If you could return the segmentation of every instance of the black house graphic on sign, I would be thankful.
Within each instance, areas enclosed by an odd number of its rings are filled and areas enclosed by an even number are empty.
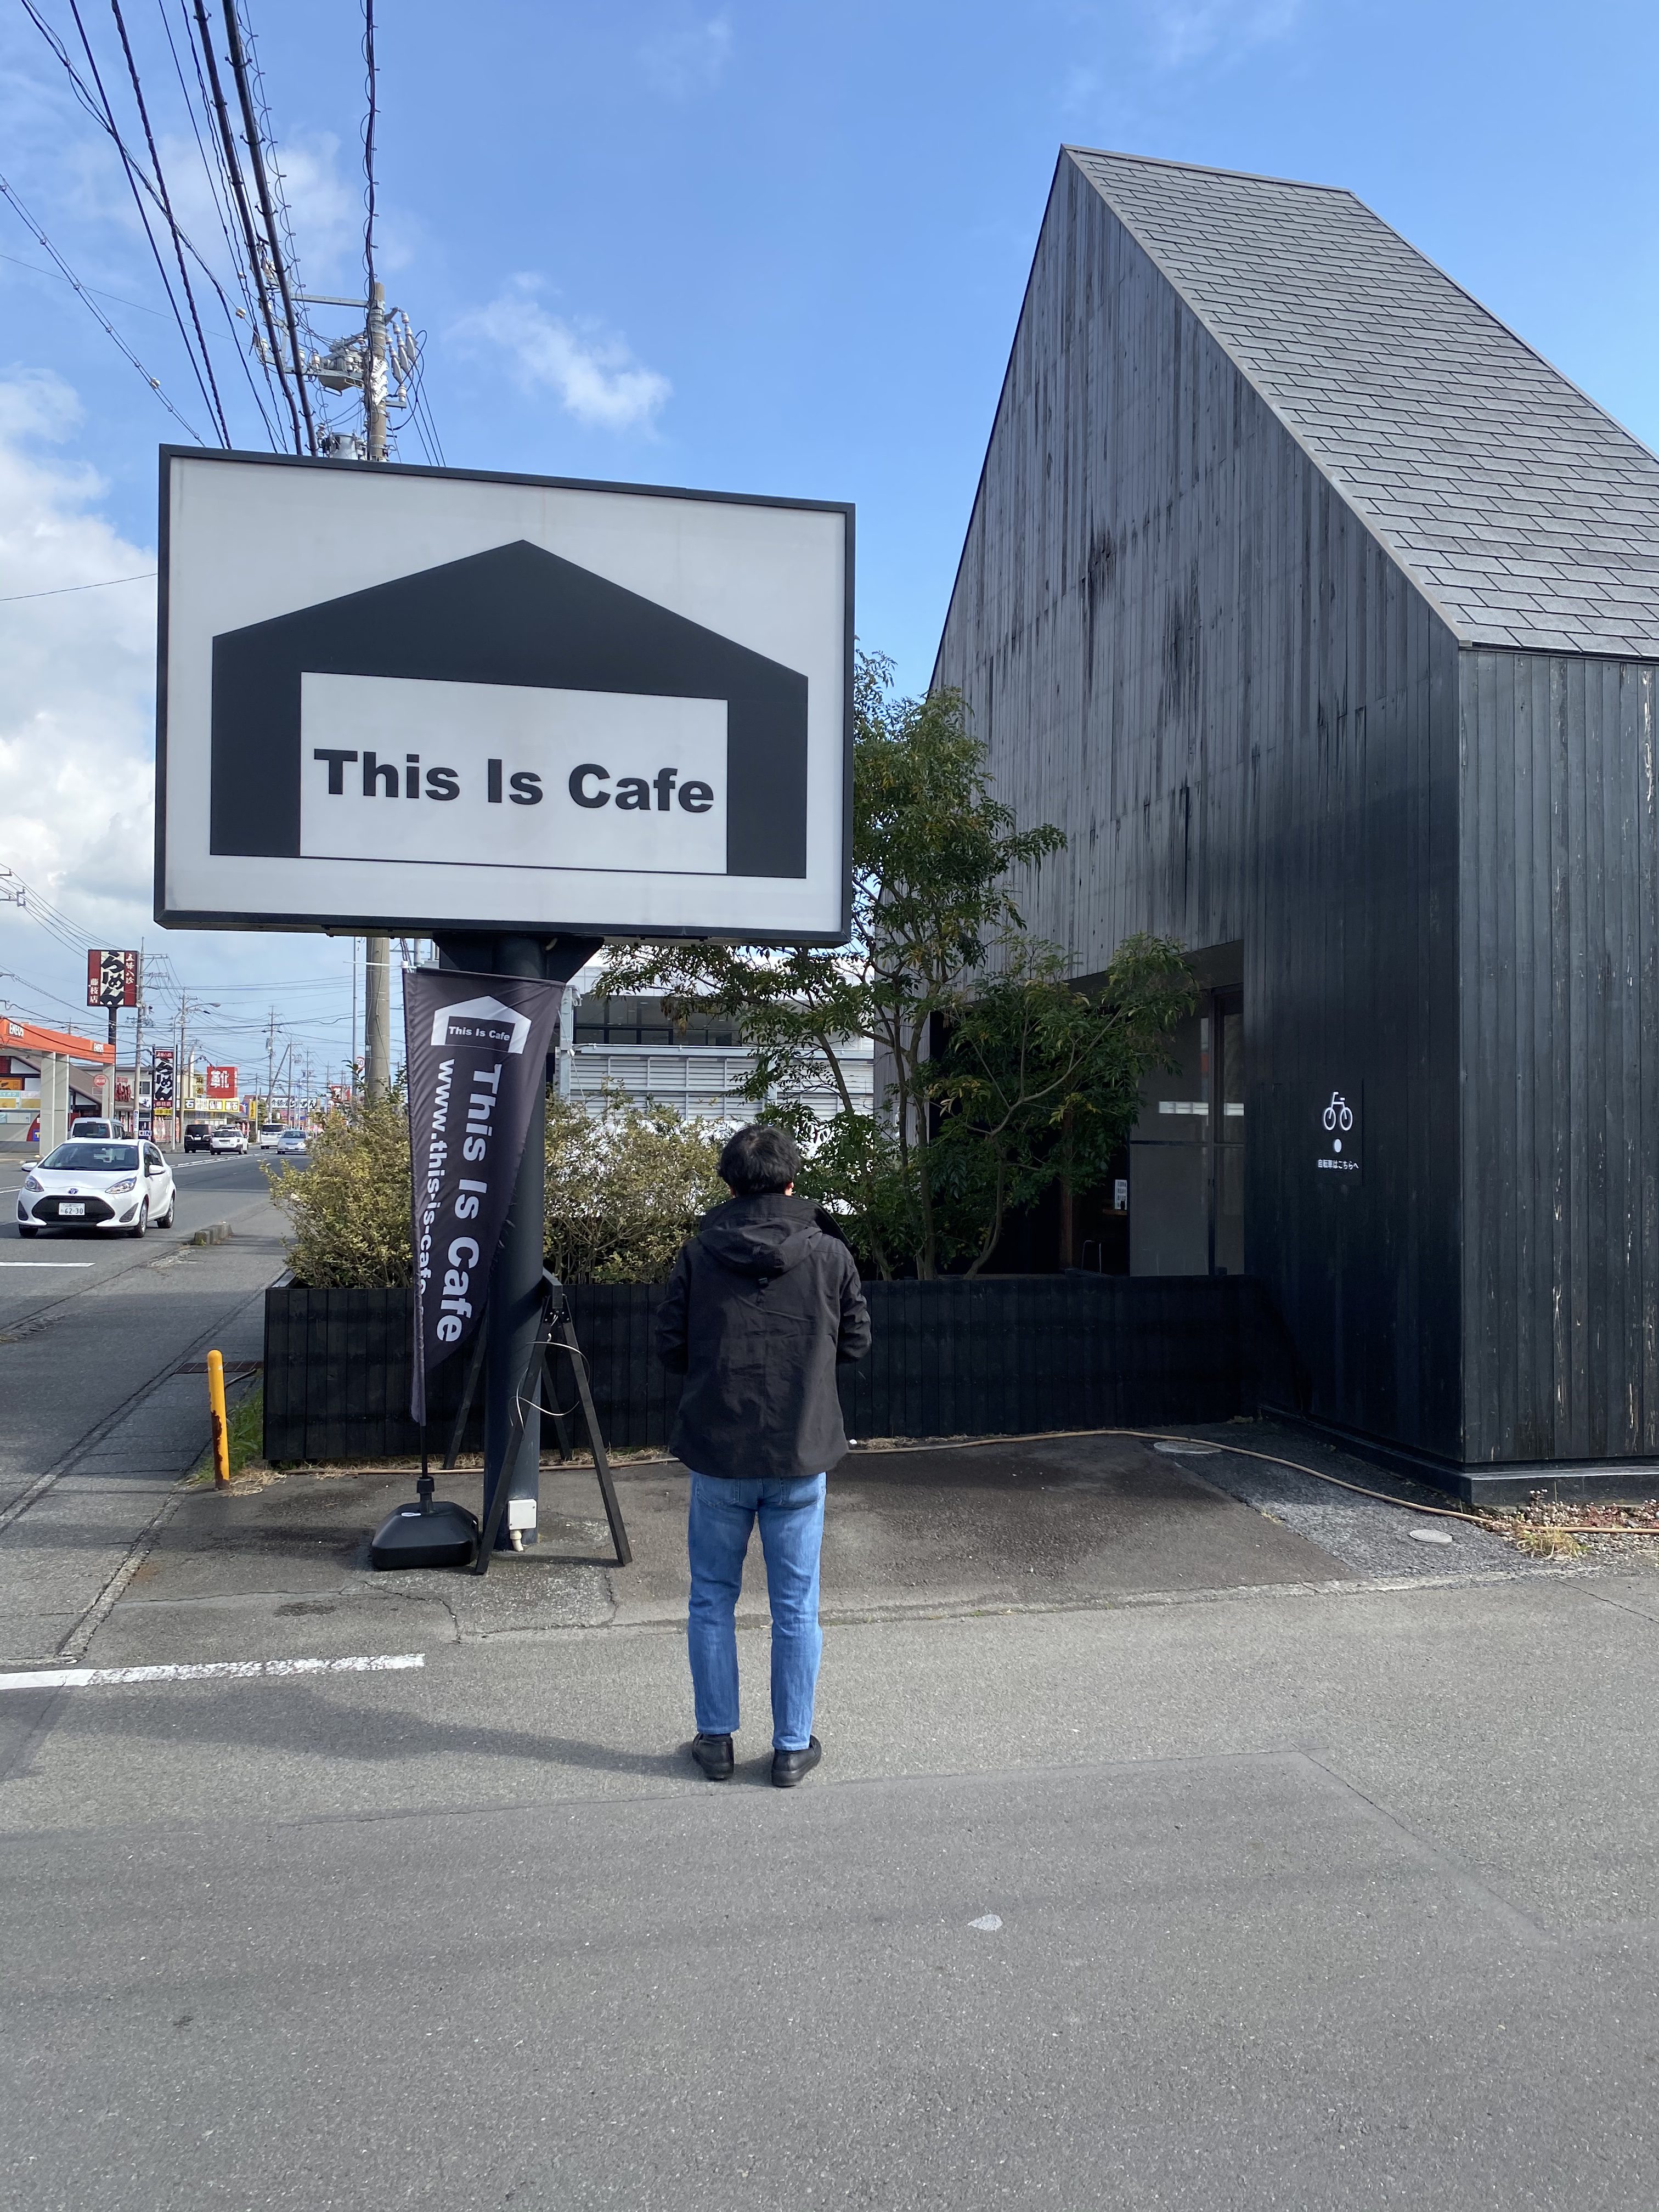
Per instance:
[[[529,542],[520,541],[216,636],[213,645],[210,848],[216,856],[301,856],[301,675],[306,672],[724,700],[728,712],[727,873],[796,879],[806,875],[807,678]]]

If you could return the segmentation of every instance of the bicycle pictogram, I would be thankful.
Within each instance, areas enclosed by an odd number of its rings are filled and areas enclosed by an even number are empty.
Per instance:
[[[1329,1104],[1323,1109],[1322,1119],[1323,1126],[1328,1132],[1334,1132],[1339,1127],[1345,1133],[1352,1130],[1353,1118],[1352,1110],[1340,1093],[1334,1091]]]

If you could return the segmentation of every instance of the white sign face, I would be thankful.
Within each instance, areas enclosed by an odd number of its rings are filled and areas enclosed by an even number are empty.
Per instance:
[[[585,868],[724,875],[726,868],[727,712],[725,700],[543,690],[307,673],[301,676],[301,856],[427,862],[447,866],[543,867],[550,850],[580,851]]]
[[[848,930],[851,510],[833,507],[167,449],[162,473],[162,678],[158,747],[157,919],[166,926],[704,935],[783,942],[840,942]]]

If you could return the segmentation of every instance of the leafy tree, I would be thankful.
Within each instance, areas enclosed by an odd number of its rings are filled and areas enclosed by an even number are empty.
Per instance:
[[[1040,945],[960,1002],[950,1020],[944,1050],[927,1068],[928,1092],[938,1118],[933,1154],[938,1188],[981,1227],[979,1246],[967,1273],[976,1274],[993,1254],[1010,1207],[1029,1206],[1058,1180],[1079,1195],[1103,1182],[1139,1110],[1139,1084],[1145,1069],[1166,1059],[1168,1030],[1196,1003],[1192,977],[1178,947],[1144,933],[1121,943],[1098,989],[1086,995],[1065,981],[1053,948]]]
[[[1007,880],[1014,869],[1038,866],[1066,843],[1055,825],[1024,829],[992,790],[982,747],[968,730],[959,695],[939,690],[918,700],[895,697],[885,658],[860,653],[855,684],[853,936],[843,948],[785,951],[694,944],[634,945],[611,955],[604,987],[619,993],[660,992],[676,1019],[700,1012],[738,1022],[757,1058],[749,1094],[797,1131],[809,1151],[802,1191],[850,1206],[849,1232],[862,1257],[884,1276],[908,1264],[923,1277],[958,1259],[982,1267],[1010,1206],[1028,1203],[1060,1174],[1079,1189],[1101,1176],[1128,1125],[1140,1073],[1162,1057],[1168,1029],[1194,1002],[1178,947],[1144,937],[1121,947],[1102,992],[1086,1000],[1066,986],[1054,948],[1030,940]],[[873,1037],[888,1088],[874,1120],[856,1109],[845,1073],[846,1040]],[[826,1126],[799,1104],[799,1091],[827,1073],[841,1104]]]

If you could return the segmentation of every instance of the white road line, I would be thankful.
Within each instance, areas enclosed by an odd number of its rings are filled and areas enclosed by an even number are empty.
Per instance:
[[[122,1668],[73,1668],[0,1674],[0,1692],[113,1686],[207,1680],[251,1680],[341,1673],[398,1671],[424,1667],[424,1652],[389,1655],[154,1665]]]
[[[88,1269],[94,1264],[91,1262],[56,1262],[40,1261],[0,1261],[0,1267],[19,1269]]]

